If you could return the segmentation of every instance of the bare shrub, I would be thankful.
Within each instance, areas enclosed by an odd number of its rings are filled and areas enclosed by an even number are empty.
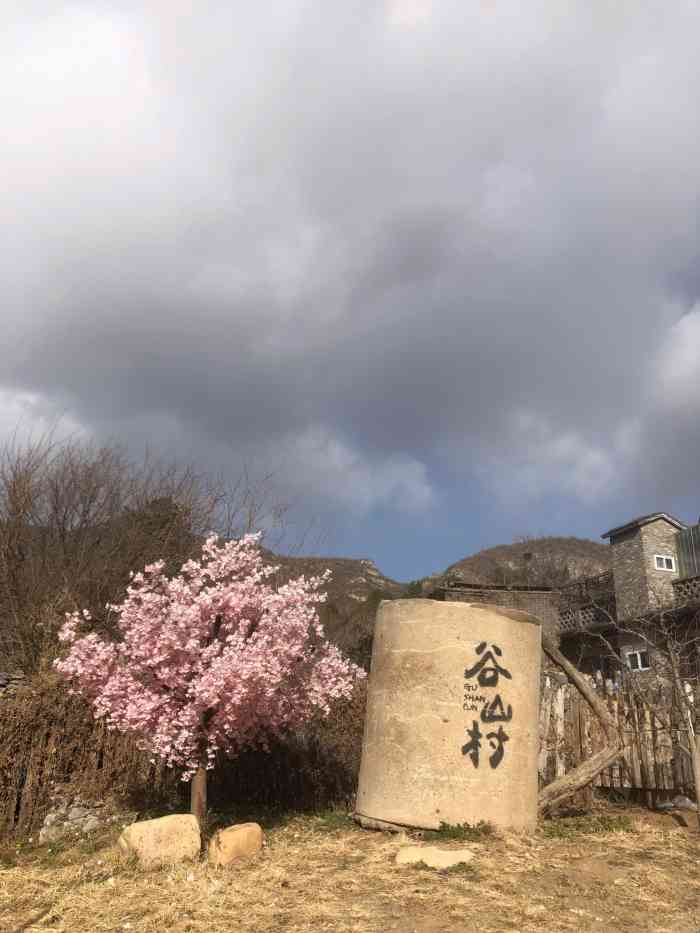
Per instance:
[[[163,461],[146,452],[141,460],[133,460],[119,444],[96,445],[76,440],[56,441],[50,433],[22,444],[11,439],[0,452],[0,668],[23,669],[27,674],[48,666],[55,653],[57,631],[66,612],[89,609],[98,626],[108,626],[104,604],[122,600],[130,573],[157,559],[164,559],[170,572],[193,554],[202,538],[212,530],[231,537],[262,526],[272,533],[282,526],[287,507],[275,499],[269,476],[253,482],[245,471],[232,483],[198,473],[192,466]]]
[[[261,806],[284,810],[297,809],[317,809],[334,805],[351,805],[357,785],[361,753],[366,701],[366,680],[358,684],[350,700],[337,702],[327,718],[319,716],[297,734],[271,744],[269,751],[255,750],[244,752],[234,760],[220,762],[210,782],[210,799],[214,808],[228,808],[234,802],[239,809]]]
[[[82,782],[97,794],[160,788],[175,805],[180,798],[179,775],[155,770],[130,738],[107,732],[103,722],[95,722],[86,703],[72,695],[48,671],[57,651],[57,633],[66,612],[90,610],[97,630],[111,628],[104,604],[121,602],[131,572],[161,558],[171,573],[197,552],[204,536],[213,529],[228,538],[263,528],[267,546],[289,538],[290,507],[277,495],[272,474],[254,480],[245,470],[232,482],[203,475],[190,466],[162,461],[147,453],[136,461],[118,444],[97,445],[78,440],[57,441],[49,434],[22,444],[12,440],[0,450],[0,670],[25,670],[29,687],[14,699],[3,698],[0,722],[0,817],[5,833],[25,834],[38,826],[47,806],[52,782]],[[212,787],[212,798],[287,806],[317,806],[350,800],[356,786],[364,719],[365,690],[361,687],[349,702],[337,704],[329,718],[313,720],[303,732],[273,745],[270,751],[245,753],[237,761],[221,762]],[[332,639],[354,648],[360,663],[368,664],[376,599],[329,627]]]
[[[650,603],[655,608],[620,619],[601,601],[593,599],[592,604],[607,624],[601,630],[588,632],[583,628],[579,650],[598,642],[607,673],[614,674],[617,684],[623,684],[642,710],[646,710],[659,731],[680,736],[676,746],[692,765],[695,801],[700,801],[700,686],[700,612],[696,603],[679,601],[669,605],[662,592],[650,588]],[[624,645],[635,647],[638,658],[643,653],[647,662],[641,670],[630,669]]]

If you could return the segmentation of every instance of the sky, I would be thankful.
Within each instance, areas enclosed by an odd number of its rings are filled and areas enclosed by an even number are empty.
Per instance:
[[[97,442],[117,438],[136,452],[144,445],[234,477],[243,469],[274,474],[282,495],[323,530],[324,553],[371,558],[385,574],[404,581],[438,571],[469,553],[524,535],[557,534],[593,537],[639,514],[662,510],[694,523],[700,512],[697,465],[700,458],[700,69],[700,2],[619,0],[615,4],[530,0],[277,0],[273,5],[244,2],[5,0],[0,11],[0,165],[4,182],[0,210],[0,437],[54,423]]]

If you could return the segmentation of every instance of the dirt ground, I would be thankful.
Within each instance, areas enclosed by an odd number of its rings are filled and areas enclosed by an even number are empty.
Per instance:
[[[257,858],[224,870],[197,863],[144,873],[114,849],[118,829],[86,839],[73,846],[6,846],[0,853],[0,929],[5,933],[25,931],[119,931],[180,933],[334,931],[366,933],[448,933],[500,931],[653,931],[657,933],[698,933],[700,929],[700,837],[693,814],[687,814],[688,827],[680,826],[672,817],[636,809],[620,810],[607,806],[594,815],[546,821],[534,836],[470,833],[465,840],[429,839],[430,845],[470,847],[476,857],[465,866],[441,873],[424,867],[395,865],[394,858],[400,846],[422,840],[361,830],[340,814],[280,818],[266,821],[266,846]]]

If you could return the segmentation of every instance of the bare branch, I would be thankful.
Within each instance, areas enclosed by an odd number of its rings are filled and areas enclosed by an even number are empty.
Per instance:
[[[589,784],[603,770],[623,755],[623,745],[617,727],[606,706],[581,672],[577,670],[563,654],[550,636],[543,634],[542,641],[543,649],[552,660],[561,667],[579,691],[601,723],[608,743],[603,749],[569,773],[543,788],[538,797],[538,810],[543,813]]]
[[[269,533],[283,535],[290,507],[280,499],[269,475],[254,479],[245,467],[236,480],[205,475],[190,465],[158,459],[147,448],[140,459],[131,458],[120,443],[98,445],[72,437],[59,441],[50,433],[22,444],[12,437],[0,451],[0,667],[20,668],[30,672],[49,663],[56,651],[56,634],[66,612],[89,608],[98,628],[109,630],[112,623],[104,609],[106,603],[121,601],[131,573],[158,559],[165,559],[168,573],[178,569],[212,530],[229,539],[260,527]]]

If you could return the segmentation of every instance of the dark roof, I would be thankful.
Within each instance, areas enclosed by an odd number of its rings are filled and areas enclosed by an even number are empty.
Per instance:
[[[608,538],[621,533],[644,525],[659,519],[664,519],[681,530],[687,527],[687,524],[664,512],[656,512],[638,517],[624,524],[613,528],[600,536],[603,538]]]

